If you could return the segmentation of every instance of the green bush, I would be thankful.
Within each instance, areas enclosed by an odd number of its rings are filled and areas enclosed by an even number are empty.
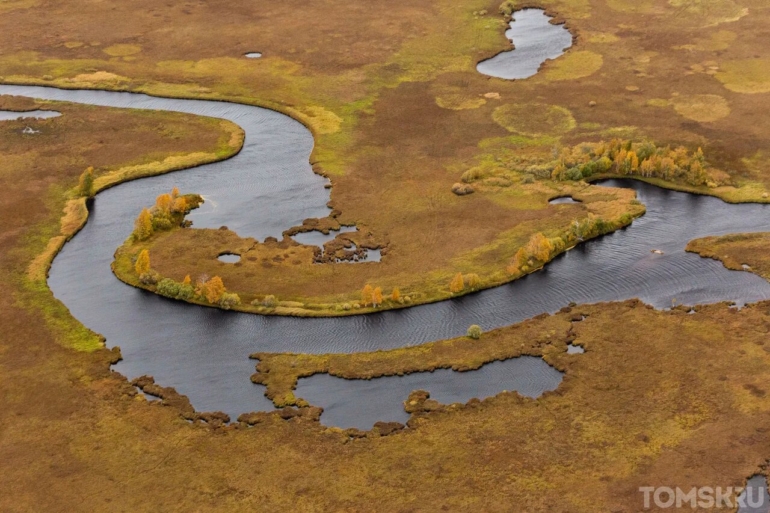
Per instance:
[[[156,215],[152,219],[152,226],[155,231],[167,230],[171,228],[172,224],[171,220],[168,217]]]
[[[228,310],[233,307],[239,305],[241,302],[240,298],[237,294],[233,293],[229,293],[225,292],[220,299],[219,304],[222,309]]]
[[[583,174],[580,167],[573,167],[566,171],[563,175],[563,179],[566,180],[577,181],[583,179]]]
[[[163,278],[157,285],[156,292],[161,295],[172,298],[175,298],[179,295],[181,284],[169,278]]]
[[[461,177],[461,181],[465,183],[471,183],[484,177],[483,171],[478,167],[474,167],[464,172]]]
[[[473,324],[469,327],[467,331],[467,336],[472,339],[477,340],[480,338],[483,332],[481,327],[478,325]]]
[[[177,298],[180,299],[190,301],[194,296],[194,287],[189,284],[185,285],[180,283],[179,289],[177,294]]]
[[[509,16],[512,14],[515,9],[515,4],[514,0],[506,0],[500,4],[499,8],[499,12],[504,15]]]

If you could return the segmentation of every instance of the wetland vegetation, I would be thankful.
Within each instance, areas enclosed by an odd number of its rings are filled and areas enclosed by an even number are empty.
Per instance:
[[[742,485],[751,476],[766,474],[768,456],[768,302],[763,300],[768,277],[766,211],[757,205],[736,205],[733,221],[716,199],[663,194],[647,209],[634,190],[586,183],[619,176],[738,203],[769,201],[767,94],[770,88],[764,39],[769,7],[759,0],[545,0],[537,5],[573,35],[573,46],[524,81],[484,77],[475,67],[511,48],[504,31],[524,3],[444,0],[392,3],[376,16],[346,0],[301,5],[97,3],[88,7],[23,0],[0,2],[0,95],[18,84],[133,92],[265,106],[302,122],[316,139],[286,124],[273,137],[298,148],[285,153],[267,130],[253,147],[235,122],[203,117],[214,112],[201,102],[195,114],[100,107],[96,95],[72,91],[72,101],[95,99],[93,106],[1,95],[0,110],[23,114],[0,121],[0,277],[2,407],[0,454],[6,464],[0,510],[325,509],[439,510],[632,511],[640,508],[639,486]],[[404,399],[405,426],[379,422],[370,430],[328,428],[324,413],[297,393],[304,378],[368,380],[441,369],[465,372],[522,357],[539,358],[564,375],[560,386],[534,400],[511,391],[461,404],[441,404],[439,390],[416,391]],[[217,412],[217,401],[191,401],[161,378],[133,376],[133,384],[109,367],[140,352],[161,376],[170,361],[182,362],[180,373],[223,396],[250,395],[255,411]],[[157,179],[143,178],[231,158],[239,151],[283,156],[283,164],[253,168],[254,181],[226,182],[211,191],[186,187],[184,175],[227,168],[202,167]],[[139,214],[135,234],[116,252],[114,271],[123,280],[169,297],[251,314],[201,309],[121,285],[104,287],[104,266]],[[636,300],[565,305],[572,298],[603,298],[601,269],[629,279],[612,281],[611,300],[649,294],[658,311]],[[98,323],[117,319],[83,307],[89,293],[106,309],[140,305],[126,314],[134,331]],[[616,231],[633,223],[629,231],[672,228],[677,237],[655,247]],[[216,356],[225,354],[259,359],[253,385]],[[561,312],[550,288],[524,296],[505,295],[508,290],[536,290],[550,272],[562,280]],[[340,319],[271,319],[255,315],[343,316],[407,307],[405,311]],[[640,256],[592,263],[615,240]],[[111,247],[78,247],[78,238],[109,231]],[[740,304],[678,306],[684,289],[695,300],[735,299]],[[695,268],[709,270],[707,286],[683,287]],[[297,242],[314,230],[334,236],[322,246]],[[127,206],[108,203],[123,198],[120,183],[138,178]],[[591,278],[591,293],[566,287],[583,271]],[[243,189],[243,202],[227,206],[226,187]],[[258,412],[263,388],[277,410]],[[218,222],[255,206],[259,216]],[[254,125],[270,124],[277,114],[259,111]],[[140,340],[120,351],[120,330]],[[232,377],[206,381],[213,365]],[[559,275],[573,256],[583,269]],[[227,19],[227,30],[211,30],[211,19]],[[172,328],[144,320],[167,314]],[[47,279],[52,259],[61,251],[61,266]],[[111,226],[103,216],[132,210]],[[125,107],[158,105],[138,96]],[[484,310],[494,310],[494,322],[476,322]],[[383,257],[348,265],[368,251]],[[133,385],[161,399],[148,403]],[[328,197],[307,191],[328,184]],[[426,331],[409,330],[422,315]],[[219,261],[226,254],[241,256],[235,264]],[[33,40],[24,35],[37,29],[47,35]],[[286,175],[301,177],[281,190]],[[268,201],[283,194],[286,204]]]

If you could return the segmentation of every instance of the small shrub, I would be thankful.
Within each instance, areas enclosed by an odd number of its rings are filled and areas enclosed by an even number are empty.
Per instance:
[[[152,217],[152,227],[154,231],[168,230],[172,227],[172,223],[170,219],[164,215],[157,215]]]
[[[467,331],[467,336],[472,339],[477,340],[480,338],[483,332],[480,326],[474,324],[469,327]]]
[[[515,9],[515,4],[514,0],[506,0],[499,5],[499,11],[502,15],[509,16],[512,14]]]
[[[451,190],[455,195],[462,196],[471,194],[476,190],[472,186],[467,184],[461,183],[456,183],[452,186]]]
[[[474,167],[464,172],[461,176],[461,181],[465,183],[471,183],[484,177],[483,171],[478,167]]]
[[[164,278],[158,282],[156,292],[161,295],[172,298],[176,298],[179,294],[181,285],[177,282],[169,278]]]
[[[233,307],[239,305],[241,302],[240,298],[237,294],[224,292],[221,296],[219,303],[220,307],[226,310],[228,310]]]
[[[185,284],[180,284],[178,293],[177,294],[177,298],[183,300],[190,301],[194,296],[194,288],[190,283]]]
[[[342,309],[345,311],[348,311],[352,308],[351,307],[350,303],[345,303],[342,305]]]
[[[156,272],[152,270],[141,274],[140,273],[139,280],[141,284],[148,285],[156,285],[161,278],[160,275]]]
[[[463,275],[463,279],[467,287],[472,290],[476,290],[480,285],[481,281],[479,275],[475,273],[469,273],[471,274]]]
[[[262,301],[262,305],[268,308],[274,308],[277,304],[277,300],[275,296],[273,295],[267,295]]]
[[[521,182],[523,184],[530,184],[534,183],[535,179],[535,177],[531,174],[527,173],[522,177]]]

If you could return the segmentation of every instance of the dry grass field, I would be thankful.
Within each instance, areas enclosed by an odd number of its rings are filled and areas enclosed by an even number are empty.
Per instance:
[[[101,185],[130,178],[126,170],[170,171],[160,163],[171,157],[188,165],[231,155],[236,128],[216,120],[0,98],[0,110],[56,109],[64,115],[51,120],[0,123],[0,409],[1,511],[278,511],[640,511],[639,486],[739,485],[755,472],[764,472],[770,455],[767,336],[770,320],[767,303],[738,310],[722,305],[658,312],[636,302],[583,306],[482,335],[479,341],[459,339],[388,352],[351,356],[261,355],[260,372],[271,371],[271,392],[291,405],[296,377],[321,372],[354,378],[447,367],[466,368],[523,354],[541,355],[566,375],[560,388],[534,401],[509,392],[468,406],[416,408],[408,429],[382,437],[376,430],[360,438],[288,412],[248,417],[229,426],[183,419],[179,399],[149,403],[108,366],[116,358],[52,296],[45,283],[46,263],[84,219],[84,203],[71,203],[80,172],[93,165]],[[533,233],[557,234],[594,211],[611,221],[640,214],[643,207],[622,193],[531,175],[565,147],[621,139],[702,149],[707,162],[725,176],[724,184],[657,183],[738,201],[767,201],[770,179],[766,156],[770,140],[770,58],[765,41],[770,6],[763,0],[544,0],[536,2],[574,31],[576,45],[530,80],[494,80],[475,72],[475,62],[508,48],[498,1],[431,0],[419,3],[396,0],[380,8],[346,0],[309,3],[197,2],[158,4],[153,2],[0,0],[0,82],[147,92],[151,94],[228,100],[270,107],[302,121],[314,134],[313,168],[331,178],[335,217],[322,223],[356,224],[369,241],[386,249],[382,263],[336,267],[309,263],[313,254],[297,246],[261,248],[301,259],[295,283],[281,282],[282,265],[264,269],[252,285],[244,264],[218,273],[247,300],[267,293],[331,304],[351,298],[366,282],[415,294],[415,302],[441,299],[455,273],[479,273],[489,286],[502,281],[506,264]],[[254,245],[233,232],[167,231],[148,241],[157,271],[180,280],[170,248],[188,248],[185,274],[217,273],[219,252]],[[764,272],[765,235],[693,243],[692,249]],[[456,197],[450,188],[475,168],[474,194]],[[568,193],[587,200],[579,205],[547,205],[548,198]],[[583,345],[586,354],[566,355],[567,339]],[[191,249],[194,238],[205,237],[211,248]],[[27,124],[41,131],[33,137],[21,133]],[[264,53],[260,60],[241,57],[250,50]]]

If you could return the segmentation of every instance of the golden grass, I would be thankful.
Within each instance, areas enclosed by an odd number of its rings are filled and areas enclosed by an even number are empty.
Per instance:
[[[731,111],[727,100],[722,96],[707,94],[709,95],[678,96],[671,99],[673,106],[677,113],[688,119],[703,123],[707,123],[717,121],[728,116]]]
[[[726,88],[734,92],[748,94],[754,94],[770,92],[770,59],[764,58],[756,58],[733,61],[721,62],[721,70],[715,75],[718,80],[723,83]]]
[[[575,80],[591,76],[602,68],[603,64],[603,58],[601,54],[592,51],[584,50],[574,50],[568,52],[563,56],[558,59],[547,62],[544,67],[543,79],[549,81],[566,81]]]
[[[513,103],[498,107],[494,110],[493,117],[494,121],[509,131],[530,137],[539,137],[547,135],[562,135],[576,128],[576,121],[569,110],[557,105],[533,104],[521,104]]]

